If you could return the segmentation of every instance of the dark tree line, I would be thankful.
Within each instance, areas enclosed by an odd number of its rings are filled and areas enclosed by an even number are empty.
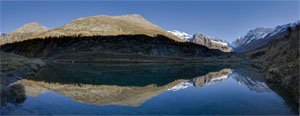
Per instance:
[[[179,51],[178,53],[182,53],[182,56],[189,56],[193,57],[198,56],[217,56],[225,53],[219,50],[213,50],[201,45],[196,44],[188,42],[179,42],[162,35],[157,35],[153,37],[145,35],[129,35],[107,36],[87,36],[78,35],[74,36],[65,36],[53,37],[39,38],[22,41],[11,43],[6,44],[1,46],[1,51],[7,52],[11,52],[28,57],[47,57],[59,52],[63,51],[68,52],[72,49],[76,49],[76,51],[88,51],[98,46],[101,46],[103,51],[108,50],[116,52],[127,52],[121,49],[127,49],[129,53],[132,52],[142,52],[147,55],[152,50],[157,50],[164,49],[168,51],[166,55],[171,55]]]

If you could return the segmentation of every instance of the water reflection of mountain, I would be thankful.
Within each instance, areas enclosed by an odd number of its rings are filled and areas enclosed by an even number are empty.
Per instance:
[[[259,88],[265,88],[259,83],[264,83],[256,78],[249,78],[252,76],[244,76],[244,73],[238,74],[244,70],[237,70],[233,71],[225,66],[206,66],[184,65],[146,65],[136,66],[138,65],[130,66],[95,66],[91,65],[90,67],[85,65],[79,67],[72,65],[52,65],[53,67],[45,68],[35,76],[24,79],[18,82],[25,87],[27,97],[28,96],[40,96],[43,92],[52,91],[64,95],[79,102],[98,105],[112,105],[133,106],[137,106],[167,90],[175,91],[187,88],[191,86],[200,87],[225,80],[229,77],[231,77],[243,84],[247,85],[252,90],[263,90]]]
[[[46,91],[54,91],[58,93],[62,94],[75,100],[80,102],[98,105],[115,105],[134,106],[138,106],[155,96],[167,90],[177,91],[186,87],[191,86],[195,86],[200,87],[204,85],[214,83],[226,79],[231,72],[231,69],[224,69],[214,72],[210,72],[202,76],[197,76],[196,78],[186,79],[178,79],[174,77],[174,80],[162,86],[158,86],[154,84],[150,84],[145,86],[129,86],[107,85],[102,85],[80,84],[70,84],[52,83],[41,81],[23,79],[22,82],[26,89],[26,94],[30,96],[36,96]]]
[[[157,95],[166,90],[167,89],[185,80],[179,80],[175,81],[163,86],[159,86],[153,85],[153,84],[142,87],[136,86],[126,86],[104,85],[98,85],[80,84],[82,85],[70,84],[50,83],[39,81],[35,81],[23,79],[21,83],[25,86],[27,96],[36,96],[44,92],[51,91],[53,91],[68,97],[75,100],[79,102],[98,105],[113,105],[134,106],[138,106],[145,102],[147,100]]]
[[[121,66],[104,66],[82,65],[78,66],[74,65],[65,65],[61,64],[59,65],[52,65],[49,67],[43,69],[35,76],[24,79],[20,82],[26,87],[26,94],[29,96],[36,96],[47,91],[53,91],[61,94],[80,102],[99,105],[113,105],[136,106],[140,105],[149,99],[163,92],[172,87],[184,82],[187,82],[195,77],[208,74],[211,75],[210,71],[214,71],[217,72],[227,66],[220,65],[216,66],[209,65],[205,66],[185,65],[139,65],[127,66],[129,65]]]
[[[210,72],[202,76],[198,76],[188,80],[186,82],[182,82],[175,86],[167,90],[173,91],[177,91],[180,90],[185,89],[191,86],[200,87],[201,87],[205,85],[211,84],[227,79],[232,72],[232,70],[230,69],[222,69],[222,70],[214,72]]]
[[[250,90],[258,92],[267,92],[272,90],[266,84],[262,75],[254,69],[249,67],[247,68],[236,68],[234,72],[232,73],[231,77],[238,82],[240,83],[238,84],[246,85]]]
[[[227,79],[230,73],[231,75],[232,71],[231,69],[222,69],[222,70],[215,72],[211,72],[203,76],[199,76],[193,79],[192,80],[194,86],[199,87],[200,87],[206,84],[210,84],[220,81]]]

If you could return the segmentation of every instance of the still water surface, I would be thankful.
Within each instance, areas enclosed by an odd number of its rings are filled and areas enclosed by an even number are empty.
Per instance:
[[[37,73],[35,76],[25,78],[8,87],[15,89],[21,93],[17,97],[11,96],[13,100],[9,100],[3,102],[1,108],[1,114],[286,114],[295,114],[292,107],[279,95],[269,88],[263,79],[262,75],[253,69],[248,67],[233,67],[225,65],[189,65],[141,64],[105,65],[103,64],[51,64]]]

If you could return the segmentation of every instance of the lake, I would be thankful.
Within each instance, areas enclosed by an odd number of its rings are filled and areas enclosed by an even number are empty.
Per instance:
[[[1,106],[1,115],[26,114],[56,114],[60,115],[67,114],[80,115],[103,114],[165,114],[175,115],[180,114],[272,114],[295,115],[297,112],[287,99],[274,90],[269,87],[261,73],[250,67],[246,66],[232,66],[223,64],[209,65],[183,64],[49,64],[47,67],[43,68],[34,76],[24,78],[7,87],[7,90],[2,97]]]

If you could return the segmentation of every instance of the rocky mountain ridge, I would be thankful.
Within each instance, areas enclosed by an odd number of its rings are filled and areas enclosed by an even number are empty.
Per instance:
[[[211,49],[216,49],[220,50],[224,52],[231,52],[232,50],[228,43],[229,42],[227,42],[223,40],[208,36],[205,36],[201,34],[196,33],[195,35],[194,33],[193,40],[192,38],[191,42],[201,45],[203,45]]]
[[[231,50],[232,50],[227,41],[219,39],[214,37],[202,35],[203,34],[196,33],[193,35],[188,34],[184,32],[181,32],[177,30],[172,30],[174,31],[168,31],[168,32],[173,34],[177,36],[183,40],[183,41],[190,42],[205,46],[211,49],[216,49],[220,50],[224,52],[231,52]]]
[[[297,24],[298,26],[300,23],[300,21],[296,21],[296,22],[283,25],[277,26],[273,28],[263,28],[261,27],[251,30],[245,35],[236,39],[236,40],[231,43],[231,45],[234,49],[234,51],[239,52],[244,52],[260,48],[260,47],[264,46],[269,43],[272,39],[277,38],[280,36],[285,35],[287,29],[290,28],[295,28]]]

